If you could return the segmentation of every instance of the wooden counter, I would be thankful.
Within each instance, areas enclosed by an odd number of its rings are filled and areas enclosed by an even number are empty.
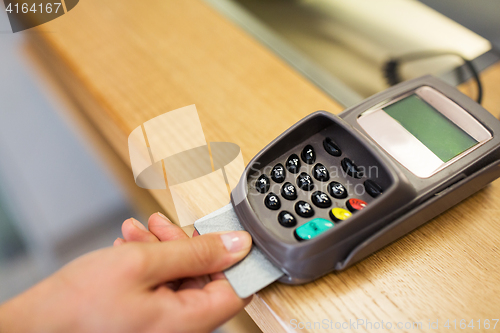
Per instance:
[[[71,12],[38,28],[39,33],[28,34],[44,61],[121,158],[129,165],[127,138],[132,130],[151,118],[186,105],[196,104],[207,141],[227,141],[239,144],[246,162],[272,139],[305,115],[320,109],[339,114],[341,107],[252,38],[200,0],[157,0],[139,1],[86,0],[80,2]],[[429,331],[428,322],[439,320],[440,329],[447,319],[461,321],[498,318],[500,306],[500,256],[498,246],[500,235],[500,181],[490,186],[434,220],[346,271],[330,275],[310,284],[292,287],[276,283],[259,293],[247,310],[264,332],[285,332],[294,318],[299,322],[320,322],[324,319],[336,322],[347,322],[361,319],[376,322],[422,322],[423,328],[415,331]],[[482,74],[485,89],[484,106],[496,115],[500,114],[500,65],[495,65]],[[171,197],[164,191],[151,191],[168,215],[175,219]]]

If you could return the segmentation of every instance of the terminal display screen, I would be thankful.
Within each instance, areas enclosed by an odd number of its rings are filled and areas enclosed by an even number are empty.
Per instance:
[[[459,127],[415,94],[413,94],[395,103],[383,108],[386,113],[400,124],[439,158],[444,162],[448,161],[477,144],[478,142]]]

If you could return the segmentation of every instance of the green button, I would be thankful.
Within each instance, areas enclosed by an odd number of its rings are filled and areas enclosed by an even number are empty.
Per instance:
[[[299,227],[295,231],[295,236],[300,240],[306,240],[311,239],[317,236],[335,226],[333,223],[325,219],[321,218],[316,218],[312,220]]]

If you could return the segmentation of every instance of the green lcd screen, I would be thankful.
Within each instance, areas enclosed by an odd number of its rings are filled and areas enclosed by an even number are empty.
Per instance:
[[[386,113],[398,122],[438,157],[444,162],[446,162],[477,144],[478,142],[459,127],[415,94],[413,94],[395,103],[383,108]]]

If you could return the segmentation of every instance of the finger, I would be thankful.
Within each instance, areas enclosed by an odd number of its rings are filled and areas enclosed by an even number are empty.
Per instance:
[[[114,241],[113,246],[118,246],[123,244],[126,242],[123,239],[119,238],[118,238]]]
[[[133,218],[126,220],[122,225],[122,233],[126,242],[160,242],[156,236],[146,229],[144,225],[140,222]]]
[[[223,272],[218,272],[209,275],[211,281],[221,280],[222,279],[226,279],[226,277]],[[194,230],[193,235],[192,237],[196,237],[200,235],[198,231],[196,230]]]
[[[209,277],[207,276],[209,275],[206,275],[202,276],[191,278],[184,279],[178,289],[178,290],[191,289],[200,289],[204,288],[207,284],[211,282]]]
[[[178,226],[174,224],[164,215],[158,212],[150,216],[148,223],[149,231],[157,237],[161,241],[170,241],[180,239],[185,239],[189,238],[185,232]]]
[[[222,279],[226,279],[226,278],[223,272],[216,272],[218,273],[209,274],[209,277],[211,281],[214,281]],[[196,230],[194,230],[192,237],[195,237],[200,236],[199,232]]]
[[[250,302],[251,298],[243,299],[239,298],[227,280],[212,281],[202,289],[188,289],[179,291],[169,300],[177,309],[181,309],[180,314],[179,322],[183,323],[183,328],[187,331],[212,331],[234,316],[246,306]],[[192,318],[204,318],[200,320],[193,321]]]
[[[244,231],[235,231],[227,233],[212,233],[200,236],[190,239],[184,239],[156,244],[140,244],[144,257],[138,256],[140,268],[139,271],[148,284],[156,284],[181,278],[194,277],[219,272],[230,267],[245,257],[250,250],[252,243],[250,235]]]
[[[212,281],[227,279],[224,273],[222,272],[218,272],[216,273],[210,274],[210,277]]]
[[[174,280],[176,281],[170,281],[164,284],[163,286],[167,286],[165,287],[172,289],[170,290],[176,291],[178,290],[182,283],[182,281],[178,280]]]

